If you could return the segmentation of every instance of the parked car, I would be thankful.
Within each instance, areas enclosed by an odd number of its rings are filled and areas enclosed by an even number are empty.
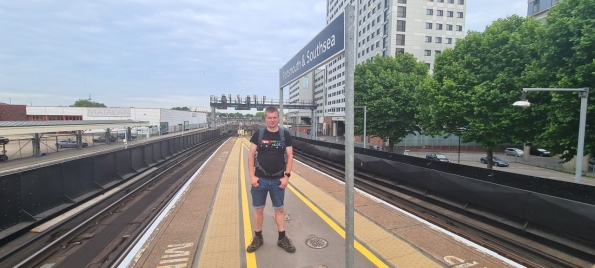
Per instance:
[[[506,154],[504,155],[509,155],[518,157],[522,157],[524,153],[523,150],[516,148],[506,148],[504,152]]]
[[[550,152],[544,149],[531,147],[530,150],[530,155],[533,155],[545,157],[551,157]]]
[[[106,137],[104,136],[100,136],[102,137],[99,137],[95,139],[93,139],[93,142],[98,143],[105,143],[106,141]],[[110,141],[112,142],[116,142],[117,140],[118,139],[114,136],[110,136]]]
[[[120,139],[122,139],[122,140],[126,138],[125,136],[127,135],[124,133],[119,133],[117,137]],[[128,135],[128,140],[132,140],[137,138],[137,136],[135,135]]]
[[[374,145],[370,147],[372,148],[372,149],[381,151],[382,149],[382,147],[377,145]]]
[[[500,167],[508,167],[509,165],[509,163],[508,162],[503,160],[499,158],[494,156],[493,159],[493,165]],[[480,158],[480,162],[486,164],[488,163],[487,156],[485,157]]]
[[[77,148],[77,144],[76,140],[58,140],[57,144],[56,142],[56,147],[59,148]],[[88,147],[88,143],[86,142],[82,142],[82,147]]]
[[[437,161],[446,162],[450,162],[450,161],[447,157],[442,154],[436,153],[429,153],[426,155],[426,159]]]
[[[590,171],[594,171],[595,167],[595,157],[593,157],[589,159],[588,166],[588,170]]]
[[[5,137],[1,137],[0,135],[0,145],[4,145],[8,143],[9,143],[9,139]]]

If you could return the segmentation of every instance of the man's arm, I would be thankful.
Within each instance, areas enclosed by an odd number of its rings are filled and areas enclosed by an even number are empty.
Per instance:
[[[250,181],[251,185],[255,187],[258,187],[258,182],[257,184],[258,178],[254,175],[255,169],[255,164],[254,166],[255,160],[255,156],[257,149],[257,145],[253,143],[251,143],[248,158],[248,164]]]
[[[285,173],[290,173],[292,169],[293,159],[293,150],[291,146],[287,147],[286,148],[287,162],[286,164]],[[289,179],[290,178],[285,175],[280,180],[280,184],[279,188],[284,189],[285,189],[288,184]]]
[[[293,159],[293,148],[291,145],[290,147],[286,147],[287,161],[285,173],[290,173],[292,169]]]

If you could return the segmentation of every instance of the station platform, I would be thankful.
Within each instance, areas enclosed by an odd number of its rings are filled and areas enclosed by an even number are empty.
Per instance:
[[[183,132],[178,132],[160,136],[154,136],[150,138],[140,139],[129,141],[125,144],[124,142],[120,141],[109,144],[103,143],[99,145],[86,147],[81,149],[71,148],[66,148],[59,151],[52,152],[40,157],[30,157],[14,159],[4,162],[0,162],[0,175],[16,172],[32,168],[41,167],[72,160],[87,156],[109,152],[121,149],[127,146],[132,146],[149,142],[153,142],[157,140],[170,138],[183,135],[187,135],[202,131],[209,130],[208,128],[201,128],[199,129],[194,129]]]
[[[247,253],[246,249],[254,234],[252,227],[252,212],[249,178],[247,171],[248,140],[244,138],[229,138],[192,177],[161,213],[119,266],[122,267],[345,267],[345,227],[344,187],[343,183],[299,162],[294,160],[292,175],[285,193],[286,233],[296,248],[296,252],[289,253],[276,245],[278,233],[273,217],[274,212],[269,199],[265,209],[263,229],[264,244],[253,253]],[[354,197],[355,217],[354,267],[523,267],[518,264],[407,213],[356,189]]]

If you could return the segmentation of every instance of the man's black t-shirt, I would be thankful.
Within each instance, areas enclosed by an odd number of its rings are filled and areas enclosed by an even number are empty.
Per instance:
[[[256,131],[249,141],[257,146],[257,159],[260,166],[270,174],[275,174],[282,170],[283,170],[279,178],[282,178],[285,170],[285,153],[286,147],[292,147],[292,140],[291,136],[287,130],[284,130],[285,144],[282,144],[279,132],[271,132],[265,129],[261,142],[258,141],[259,131]],[[257,168],[255,168],[255,176],[260,177],[266,176],[263,172]]]

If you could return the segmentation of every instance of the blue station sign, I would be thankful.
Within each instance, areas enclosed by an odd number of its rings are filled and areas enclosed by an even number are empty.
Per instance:
[[[343,12],[317,35],[301,50],[284,66],[280,70],[280,88],[284,87],[299,77],[324,63],[338,54],[344,51],[345,47],[344,32],[345,34],[345,16]]]

